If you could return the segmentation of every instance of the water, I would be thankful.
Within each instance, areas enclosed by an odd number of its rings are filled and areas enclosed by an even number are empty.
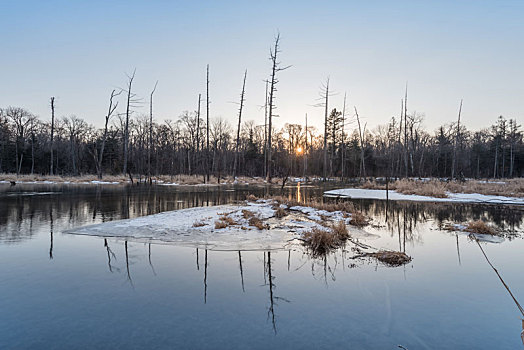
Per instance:
[[[157,187],[128,188],[117,186],[21,186],[0,188],[0,349],[142,348],[153,349],[178,348],[322,348],[397,349],[399,344],[409,349],[515,349],[522,348],[520,313],[475,243],[464,235],[438,230],[439,223],[485,218],[508,232],[523,232],[524,209],[517,207],[416,203],[389,203],[361,200],[355,201],[356,206],[374,219],[375,226],[366,229],[377,238],[366,242],[375,247],[406,251],[414,260],[404,267],[388,268],[369,259],[352,260],[352,250],[340,250],[324,259],[312,259],[300,246],[288,251],[255,252],[213,251],[176,246],[61,234],[64,230],[83,225],[202,205],[224,204],[244,199],[247,194],[279,193],[280,189],[249,188],[196,188]],[[498,244],[483,244],[484,249],[518,299],[524,299],[524,280],[522,276],[524,241],[517,237]],[[323,188],[301,186],[285,188],[285,194],[293,197],[320,198]]]

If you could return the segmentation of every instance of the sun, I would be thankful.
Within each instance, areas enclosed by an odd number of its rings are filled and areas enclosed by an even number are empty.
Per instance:
[[[300,145],[296,150],[297,154],[301,154],[303,151],[303,149]]]

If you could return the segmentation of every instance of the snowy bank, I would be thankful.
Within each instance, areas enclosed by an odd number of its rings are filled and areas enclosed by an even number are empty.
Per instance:
[[[524,198],[488,195],[484,195],[476,193],[455,193],[447,192],[447,198],[439,198],[426,196],[402,194],[392,190],[389,190],[389,200],[402,201],[415,201],[438,202],[474,203],[505,204],[524,205]],[[328,197],[339,197],[359,199],[373,199],[386,200],[386,191],[384,190],[349,188],[347,189],[342,189],[332,190],[324,192],[324,195]]]

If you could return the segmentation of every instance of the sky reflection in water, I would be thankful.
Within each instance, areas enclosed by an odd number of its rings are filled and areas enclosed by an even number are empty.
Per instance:
[[[389,203],[386,214],[385,202],[355,200],[357,207],[374,218],[378,226],[366,229],[380,237],[366,242],[375,247],[405,251],[415,259],[405,267],[387,268],[369,259],[351,260],[352,251],[340,250],[324,259],[312,259],[299,247],[289,251],[213,251],[176,246],[61,234],[64,230],[83,225],[202,205],[224,204],[243,199],[247,193],[261,194],[266,190],[257,188],[232,191],[207,189],[147,188],[51,186],[19,186],[0,189],[0,311],[0,348],[233,348],[321,348],[330,347],[395,349],[400,344],[409,349],[495,348],[514,349],[522,346],[520,338],[521,324],[518,309],[485,261],[478,247],[465,236],[438,230],[438,223],[486,218],[505,230],[522,231],[524,209],[494,206],[415,203]],[[522,273],[524,244],[520,237],[498,244],[483,244],[484,249],[518,299],[524,296]],[[320,196],[321,189],[302,186],[300,196],[305,199]],[[285,193],[296,198],[296,188],[287,188]]]

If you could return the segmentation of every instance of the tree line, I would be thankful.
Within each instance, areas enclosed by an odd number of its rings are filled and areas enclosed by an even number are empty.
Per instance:
[[[105,174],[132,174],[151,180],[156,175],[201,175],[204,181],[209,181],[210,174],[219,178],[228,175],[265,177],[270,181],[272,177],[302,176],[323,178],[332,177],[344,178],[393,177],[502,178],[524,176],[524,156],[523,133],[516,119],[499,116],[489,128],[473,131],[460,122],[462,107],[461,100],[457,120],[441,126],[431,133],[423,127],[423,114],[408,111],[408,93],[402,98],[400,113],[371,131],[363,124],[356,107],[346,106],[346,95],[342,106],[333,107],[330,103],[329,79],[322,85],[319,105],[324,111],[323,131],[307,124],[307,114],[303,125],[287,123],[281,128],[274,127],[273,120],[275,115],[278,74],[291,66],[282,67],[278,59],[280,40],[278,34],[270,51],[271,71],[267,81],[263,125],[244,118],[243,111],[248,74],[247,69],[243,75],[235,127],[225,119],[210,117],[209,90],[209,64],[206,68],[206,92],[204,97],[199,93],[197,108],[181,113],[177,119],[158,122],[154,114],[153,101],[157,83],[148,97],[149,113],[138,113],[142,100],[132,91],[136,71],[127,76],[125,88],[112,90],[107,101],[107,113],[101,118],[104,127],[98,128],[75,115],[55,117],[55,97],[50,97],[50,119],[38,117],[23,107],[10,107],[0,108],[0,173],[67,175],[97,174],[100,179]]]

